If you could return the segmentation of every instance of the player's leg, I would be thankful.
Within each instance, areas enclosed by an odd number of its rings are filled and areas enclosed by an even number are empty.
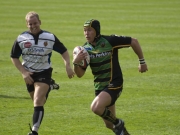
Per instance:
[[[48,91],[49,87],[49,85],[45,83],[41,82],[35,82],[34,85],[35,86],[34,97],[33,102],[34,100],[34,104],[35,108],[37,106],[43,106],[46,100],[46,95]]]
[[[50,81],[49,89],[46,95],[46,101],[49,95],[49,92],[52,90],[58,90],[60,88],[59,84],[56,83],[54,79],[51,78],[51,83]],[[29,93],[32,100],[33,100],[34,96],[34,87],[32,92],[31,90]]]
[[[49,91],[50,90],[58,90],[60,87],[60,85],[56,83],[54,79],[51,78],[50,85]]]
[[[60,87],[60,85],[56,83],[54,79],[51,78],[50,85],[49,84],[49,89],[46,95],[46,99],[47,99],[51,90],[58,90]]]
[[[32,100],[33,100],[34,96],[34,91],[30,91],[32,92],[29,92],[29,94]]]
[[[32,75],[34,82],[34,93],[29,91],[30,93],[31,98],[32,96],[34,106],[33,121],[32,132],[28,134],[31,135],[38,135],[38,130],[43,119],[44,113],[44,105],[46,101],[46,96],[48,92],[51,79],[52,70],[51,68],[49,69],[39,73],[35,73]]]
[[[112,100],[110,105],[109,105],[107,109],[111,112],[118,121],[118,123],[115,123],[111,124],[106,120],[104,120],[105,123],[107,128],[109,128],[113,130],[113,131],[116,135],[120,135],[120,134],[124,133],[124,135],[130,135],[127,131],[124,125],[125,125],[124,121],[123,120],[116,117],[116,107],[115,103],[120,96],[120,95],[122,91],[123,87],[121,87],[115,90],[113,90],[105,89],[106,92],[110,94]]]
[[[112,122],[111,122],[107,120],[102,118],[104,122],[104,124],[105,124],[107,128],[112,129],[110,130],[114,131],[114,128],[112,127],[114,127]],[[111,105],[113,106],[107,107],[108,111],[109,109],[110,111],[116,118],[115,105]]]
[[[33,100],[34,104],[34,108],[33,121],[32,131],[32,135],[37,135],[38,131],[38,130],[43,119],[44,113],[44,106],[46,99],[46,95],[48,91],[49,87],[49,85],[45,83],[39,82],[35,82],[34,85],[35,88]]]
[[[124,128],[124,122],[120,119],[116,118],[115,111],[115,105],[114,105],[122,90],[122,88],[119,88],[115,90],[110,90],[107,88],[105,89],[99,93],[93,101],[91,105],[91,108],[94,113],[102,117],[106,125],[106,127],[114,131],[116,135],[119,135],[125,133],[123,132]],[[110,124],[111,123],[113,124]]]
[[[98,115],[104,119],[114,124],[115,126],[119,121],[107,107],[108,106],[111,104],[112,98],[111,100],[111,95],[105,91],[100,92],[97,96],[96,96],[91,105],[91,109],[94,113]]]
[[[46,98],[48,98],[49,92],[52,90],[58,90],[60,87],[60,85],[56,83],[54,79],[51,78],[50,85],[49,84],[49,89],[46,95]],[[29,93],[32,100],[33,100],[34,94],[34,88],[33,86],[33,91],[30,91]]]
[[[103,120],[107,128],[111,129],[114,133],[115,131],[114,132],[115,125],[114,127],[113,123],[110,122],[104,119]],[[112,112],[112,113],[116,118],[116,109],[114,108],[116,108],[115,104],[107,108]],[[125,125],[124,127],[124,131],[123,129],[124,133],[124,135],[130,135],[126,129]]]

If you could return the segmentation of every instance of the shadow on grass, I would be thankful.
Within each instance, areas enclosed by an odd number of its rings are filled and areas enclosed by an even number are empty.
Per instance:
[[[0,95],[0,98],[8,98],[21,99],[30,99],[30,97],[24,97],[12,96],[4,95]]]

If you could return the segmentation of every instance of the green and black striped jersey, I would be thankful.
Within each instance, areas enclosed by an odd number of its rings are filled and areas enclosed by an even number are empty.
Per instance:
[[[92,73],[94,76],[94,84],[95,90],[102,90],[106,87],[108,86],[111,89],[115,89],[122,86],[123,82],[123,78],[121,69],[118,58],[118,49],[126,47],[130,47],[131,41],[131,37],[121,36],[113,35],[109,36],[101,35],[101,36],[98,41],[97,41],[95,46],[91,45],[90,43],[86,42],[83,47],[87,50],[90,56],[90,62],[89,64],[91,68],[92,72]]]

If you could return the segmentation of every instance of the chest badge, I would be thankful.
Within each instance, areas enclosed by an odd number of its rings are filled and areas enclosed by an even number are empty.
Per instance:
[[[45,43],[44,41],[44,43],[45,48],[48,44],[47,40]]]
[[[105,47],[105,43],[103,42],[101,45],[101,47]]]
[[[30,48],[32,46],[31,42],[25,42],[24,45],[25,48]]]

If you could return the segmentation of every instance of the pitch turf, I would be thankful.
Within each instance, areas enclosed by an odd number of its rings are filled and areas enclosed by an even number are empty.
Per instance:
[[[138,38],[144,52],[145,58],[149,68],[149,72],[141,74],[137,71],[138,59],[131,49],[123,49],[119,50],[119,56],[124,78],[124,90],[120,98],[117,102],[117,116],[125,120],[128,131],[133,135],[179,135],[180,131],[180,63],[180,43],[179,39],[180,31],[180,21],[179,17],[180,9],[180,0],[153,0],[149,1],[139,0],[136,1],[132,0],[127,1],[123,0],[119,1],[115,0],[108,1],[104,0],[92,0],[89,2],[85,0],[77,0],[79,1],[69,0],[63,1],[53,0],[49,1],[45,0],[33,0],[29,1],[21,0],[16,1],[12,0],[0,1],[0,70],[0,135],[25,135],[29,130],[28,124],[31,120],[33,109],[33,104],[26,91],[26,88],[20,73],[12,64],[9,56],[12,45],[18,34],[26,29],[24,17],[27,12],[33,10],[39,13],[42,21],[42,29],[50,31],[57,35],[68,48],[72,61],[72,51],[75,46],[83,44],[85,40],[83,36],[83,23],[88,19],[94,18],[100,20],[101,24],[101,34],[114,34],[131,36]],[[88,69],[85,76],[81,79],[76,78],[70,79],[67,78],[61,57],[57,53],[53,53],[52,60],[54,70],[53,77],[61,86],[60,90],[51,92],[48,100],[45,106],[45,116],[39,132],[40,135],[99,135],[113,135],[113,133],[104,127],[104,125],[100,118],[95,115],[90,111],[89,107],[94,96],[93,85],[93,80],[90,69]]]

